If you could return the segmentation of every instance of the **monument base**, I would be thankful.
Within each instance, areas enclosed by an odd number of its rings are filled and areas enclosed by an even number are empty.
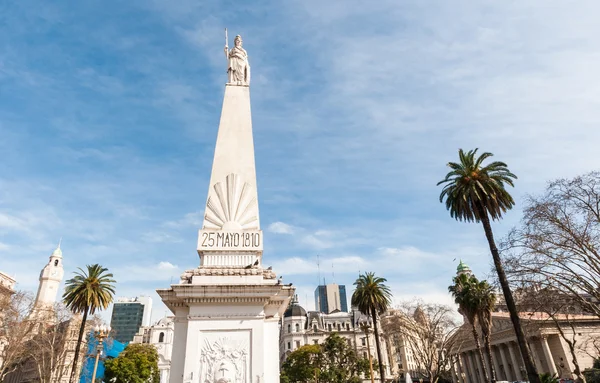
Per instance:
[[[174,335],[170,379],[170,383],[248,383],[279,382],[279,367],[278,363],[279,337],[278,323],[296,289],[290,285],[283,285],[277,280],[274,272],[257,268],[246,268],[200,267],[184,272],[180,284],[174,284],[168,289],[157,290],[163,301],[174,314]]]

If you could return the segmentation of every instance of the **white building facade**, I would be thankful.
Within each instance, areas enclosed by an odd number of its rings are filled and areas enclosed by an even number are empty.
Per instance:
[[[140,343],[151,344],[156,347],[159,357],[158,365],[160,373],[160,383],[168,383],[171,365],[171,361],[173,345],[174,323],[174,317],[170,316],[171,317],[164,317],[154,324],[150,326],[145,326],[141,327],[139,332],[135,335],[133,341],[130,343]]]
[[[375,336],[372,329],[366,333],[359,324],[369,319],[356,310],[326,314],[315,311],[306,312],[298,303],[296,298],[285,312],[281,322],[279,350],[280,364],[282,364],[290,353],[305,345],[322,344],[329,335],[336,333],[343,338],[347,339],[348,344],[353,347],[359,357],[368,358],[369,350],[373,359],[377,359],[377,354],[375,342]],[[380,332],[381,350],[386,368],[386,375],[390,375],[390,365],[386,343]],[[375,376],[379,376],[378,371],[374,371]]]

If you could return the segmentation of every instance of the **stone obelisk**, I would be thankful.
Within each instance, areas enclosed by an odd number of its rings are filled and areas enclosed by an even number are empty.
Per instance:
[[[260,226],[250,104],[250,66],[240,36],[235,36],[235,45],[230,51],[226,45],[225,52],[228,64],[228,81],[226,85],[203,224],[199,233],[197,250],[200,257],[200,266],[182,273],[180,283],[156,291],[175,316],[173,348],[169,383],[234,383],[279,382],[279,356],[278,322],[294,293],[294,287],[282,285],[273,271],[262,267],[263,236]]]

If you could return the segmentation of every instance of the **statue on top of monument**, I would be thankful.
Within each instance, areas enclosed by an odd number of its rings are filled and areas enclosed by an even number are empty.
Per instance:
[[[250,81],[250,67],[246,50],[242,46],[243,41],[240,35],[237,35],[234,40],[234,46],[230,51],[227,44],[227,29],[225,29],[226,37],[225,54],[228,60],[228,83],[236,85],[249,85]]]

